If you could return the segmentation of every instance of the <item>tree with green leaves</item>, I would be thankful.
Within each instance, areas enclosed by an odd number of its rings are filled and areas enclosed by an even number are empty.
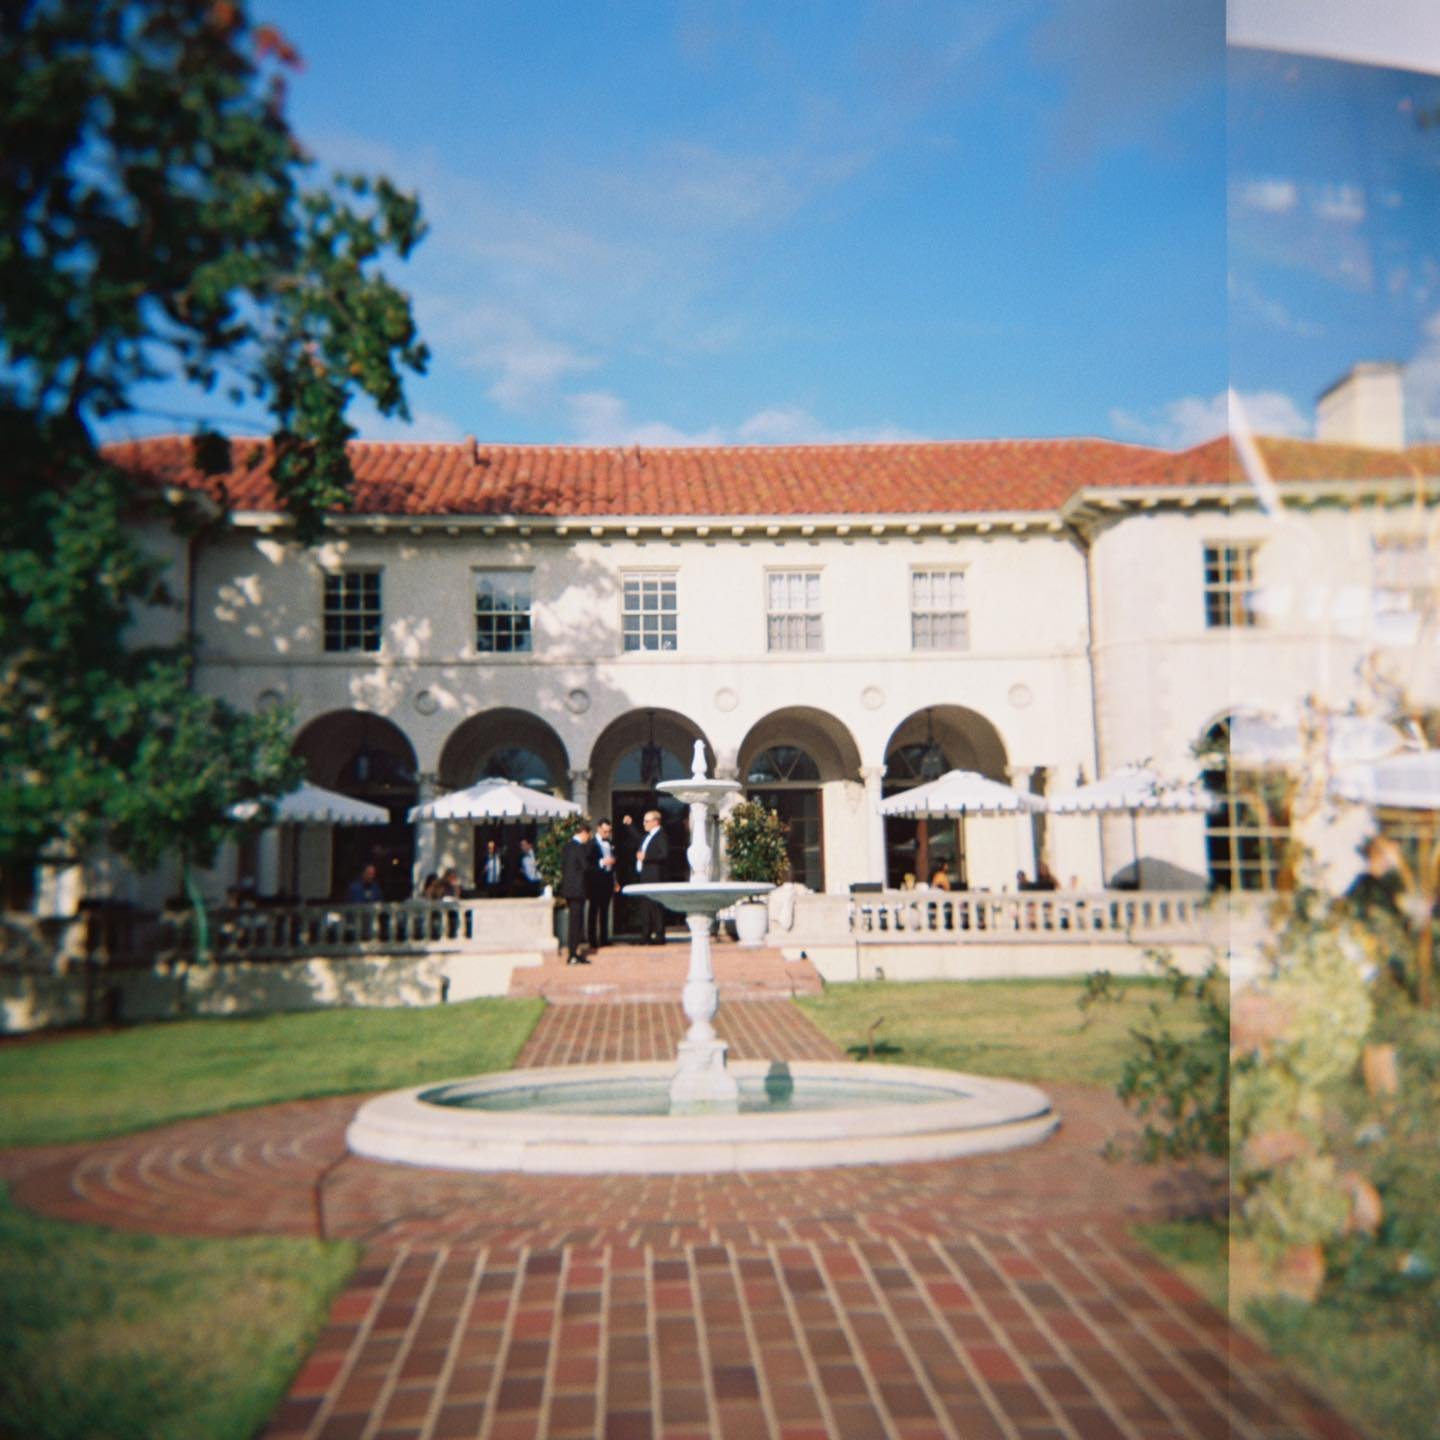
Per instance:
[[[168,852],[208,864],[229,829],[233,803],[282,795],[297,777],[283,717],[246,715],[194,691],[191,649],[127,647],[127,632],[144,607],[176,603],[164,584],[165,565],[137,540],[138,526],[164,520],[191,541],[224,520],[224,493],[177,496],[106,461],[96,428],[139,407],[146,383],[179,377],[198,395],[261,406],[269,413],[269,463],[278,499],[302,544],[320,535],[326,513],[349,500],[347,404],[363,391],[383,414],[406,414],[401,371],[426,365],[407,299],[378,268],[387,255],[404,259],[424,233],[417,202],[385,181],[343,175],[320,181],[284,117],[285,76],[300,60],[275,28],[253,24],[240,0],[0,0],[0,532],[0,867],[18,869],[49,853],[74,858],[99,841],[144,868]],[[208,418],[197,421],[193,457],[205,476],[230,469],[230,443]]]

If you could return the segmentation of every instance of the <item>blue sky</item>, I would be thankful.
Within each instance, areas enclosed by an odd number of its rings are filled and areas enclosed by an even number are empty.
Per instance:
[[[1343,132],[1322,141],[1310,107],[1336,104],[1309,60],[1297,85],[1258,52],[1231,52],[1228,90],[1222,0],[684,0],[544,6],[512,0],[423,0],[406,10],[373,0],[254,0],[255,15],[278,23],[307,61],[290,89],[293,126],[323,165],[381,172],[420,194],[432,231],[410,264],[392,272],[412,294],[433,366],[408,386],[416,423],[406,427],[358,409],[352,418],[366,437],[553,443],[785,443],[839,440],[1095,435],[1180,446],[1220,432],[1229,379],[1253,396],[1260,429],[1305,430],[1314,394],[1355,360],[1423,355],[1439,300],[1395,301],[1384,324],[1360,315],[1390,274],[1378,258],[1394,228],[1422,285],[1435,213],[1415,179],[1428,151],[1416,144],[1405,175],[1378,172]],[[1268,232],[1285,182],[1297,185],[1295,217],[1315,216],[1313,196],[1363,194],[1364,216],[1333,229],[1372,251],[1369,292],[1303,261],[1304,237]],[[1420,133],[1391,107],[1384,121],[1399,134]],[[138,416],[125,431],[176,427]]]
[[[1232,383],[1243,393],[1260,393],[1254,408],[1277,429],[1287,403],[1297,405],[1296,426],[1311,419],[1309,400],[1357,360],[1393,360],[1407,364],[1407,415],[1413,439],[1440,439],[1440,76],[1257,50],[1236,49],[1229,64],[1229,273]]]

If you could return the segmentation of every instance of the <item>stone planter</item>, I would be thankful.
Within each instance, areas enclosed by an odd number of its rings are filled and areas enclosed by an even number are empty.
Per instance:
[[[763,945],[768,932],[768,905],[763,901],[742,901],[734,906],[735,925],[738,943],[741,947],[756,948]]]

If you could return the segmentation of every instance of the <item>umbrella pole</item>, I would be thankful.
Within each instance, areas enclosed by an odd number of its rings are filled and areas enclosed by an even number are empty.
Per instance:
[[[1132,840],[1132,855],[1134,863],[1136,888],[1137,892],[1143,888],[1143,879],[1141,867],[1141,860],[1138,850],[1138,836],[1137,813],[1134,809],[1130,813]]]

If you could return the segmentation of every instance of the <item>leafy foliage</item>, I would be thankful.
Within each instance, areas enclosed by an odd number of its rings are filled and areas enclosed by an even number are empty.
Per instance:
[[[1125,1065],[1117,1093],[1147,1119],[1141,1135],[1141,1152],[1148,1161],[1227,1155],[1230,1141],[1230,1019],[1228,979],[1213,963],[1199,978],[1184,974],[1167,955],[1155,955],[1155,960],[1172,1001],[1189,1014],[1190,1022],[1178,1030],[1155,1003],[1150,1006],[1149,1020],[1131,1031],[1136,1048]]]
[[[386,253],[405,257],[423,233],[417,203],[385,181],[349,176],[318,185],[283,115],[284,75],[299,59],[275,29],[251,26],[240,0],[42,0],[8,8],[0,32],[0,442],[8,469],[0,509],[7,546],[0,563],[0,865],[23,865],[56,846],[72,856],[101,838],[143,866],[174,847],[201,861],[214,850],[229,803],[283,790],[292,782],[279,720],[243,716],[192,693],[193,657],[183,650],[126,650],[134,619],[169,603],[165,562],[142,549],[135,527],[169,524],[192,546],[223,521],[225,494],[179,497],[106,463],[92,431],[96,422],[131,410],[144,383],[178,374],[198,389],[261,401],[272,416],[271,470],[299,540],[310,542],[350,489],[345,409],[356,390],[368,393],[383,414],[405,413],[400,371],[425,366],[407,300],[376,268]],[[194,444],[197,469],[213,477],[231,468],[230,443],[202,421]]]
[[[552,821],[540,835],[535,848],[537,868],[543,880],[557,893],[563,870],[563,849],[577,831],[583,817],[577,816],[565,816]]]
[[[738,881],[779,884],[788,877],[789,865],[786,847],[787,827],[775,811],[768,809],[757,801],[742,801],[733,808],[725,819],[723,825],[730,877]]]

